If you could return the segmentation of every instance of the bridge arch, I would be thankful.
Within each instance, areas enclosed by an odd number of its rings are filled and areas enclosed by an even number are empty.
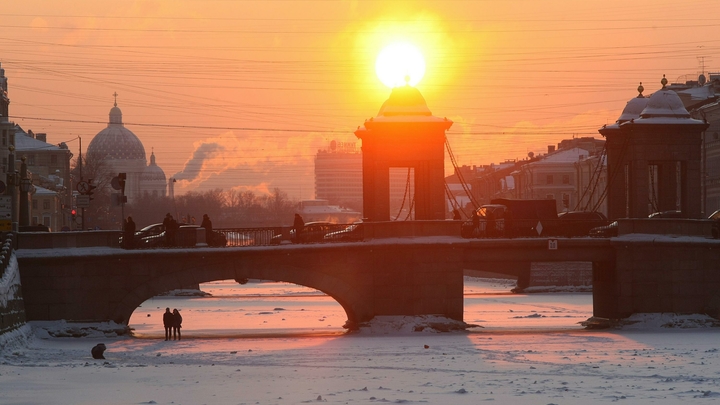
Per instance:
[[[332,275],[310,271],[306,268],[288,264],[281,264],[271,269],[258,267],[240,270],[223,268],[218,263],[207,264],[203,272],[196,268],[181,268],[176,271],[164,273],[150,279],[136,286],[128,292],[115,308],[112,318],[115,322],[127,324],[132,314],[142,303],[151,298],[171,290],[183,288],[187,286],[230,279],[256,279],[281,282],[287,282],[315,289],[326,294],[340,304],[347,316],[346,326],[352,329],[370,313],[371,309],[364,301],[362,296],[357,293],[357,289],[350,285],[345,281]]]

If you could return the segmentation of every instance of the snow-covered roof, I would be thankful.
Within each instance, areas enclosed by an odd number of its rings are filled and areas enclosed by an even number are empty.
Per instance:
[[[57,192],[48,189],[37,185],[34,185],[35,190],[34,195],[36,196],[43,197],[47,197],[55,195],[57,195]]]
[[[640,113],[640,117],[645,119],[654,118],[690,118],[690,114],[685,108],[680,98],[676,92],[668,89],[661,89],[650,96],[648,100],[647,105],[644,110]]]
[[[587,150],[580,148],[573,148],[571,149],[563,149],[546,155],[536,162],[530,163],[528,164],[533,165],[556,164],[561,163],[573,163],[577,162],[581,160],[580,156],[584,156],[584,158],[587,158],[589,154]]]
[[[715,95],[713,86],[709,85],[698,87],[694,87],[684,90],[678,92],[678,94],[683,95],[688,95],[691,100],[696,100],[700,101],[703,100],[714,99]]]
[[[637,97],[628,101],[620,117],[618,118],[617,123],[621,123],[640,118],[640,115],[647,106],[649,98],[641,97]]]
[[[56,151],[67,150],[61,148],[56,145],[50,144],[37,139],[33,138],[18,125],[15,125],[15,147],[17,151],[37,151],[44,150],[42,151],[52,150]]]

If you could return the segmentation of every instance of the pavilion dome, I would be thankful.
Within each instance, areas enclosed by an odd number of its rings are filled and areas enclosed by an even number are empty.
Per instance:
[[[641,118],[691,118],[691,116],[687,110],[678,94],[674,91],[665,88],[667,81],[664,76],[662,82],[663,88],[650,96],[646,107],[640,114]]]
[[[131,131],[124,127],[122,120],[122,113],[115,103],[114,108],[110,109],[108,126],[97,134],[92,140],[89,145],[87,151],[88,156],[95,156],[101,159],[126,160],[141,160],[145,161],[146,157],[144,146],[137,136]]]
[[[432,114],[428,107],[424,98],[418,89],[408,85],[393,88],[389,98],[384,102],[377,116],[403,116],[412,115],[431,116]]]

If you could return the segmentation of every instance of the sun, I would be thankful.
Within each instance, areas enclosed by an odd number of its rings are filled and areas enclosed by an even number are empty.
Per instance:
[[[412,86],[417,85],[424,76],[426,67],[424,58],[419,48],[412,44],[407,42],[394,42],[384,47],[378,55],[375,64],[375,69],[377,76],[382,83],[388,87],[392,88],[408,84]]]

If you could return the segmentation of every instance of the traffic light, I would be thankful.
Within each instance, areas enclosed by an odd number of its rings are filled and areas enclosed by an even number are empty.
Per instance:
[[[77,211],[74,207],[71,211],[71,215],[73,222],[76,218]]]
[[[89,179],[88,182],[88,189],[86,193],[89,197],[89,200],[93,200],[93,199],[92,195],[96,186],[92,185],[93,179]]]
[[[125,194],[125,190],[126,180],[127,176],[126,173],[119,173],[118,176],[121,193],[124,195]]]

